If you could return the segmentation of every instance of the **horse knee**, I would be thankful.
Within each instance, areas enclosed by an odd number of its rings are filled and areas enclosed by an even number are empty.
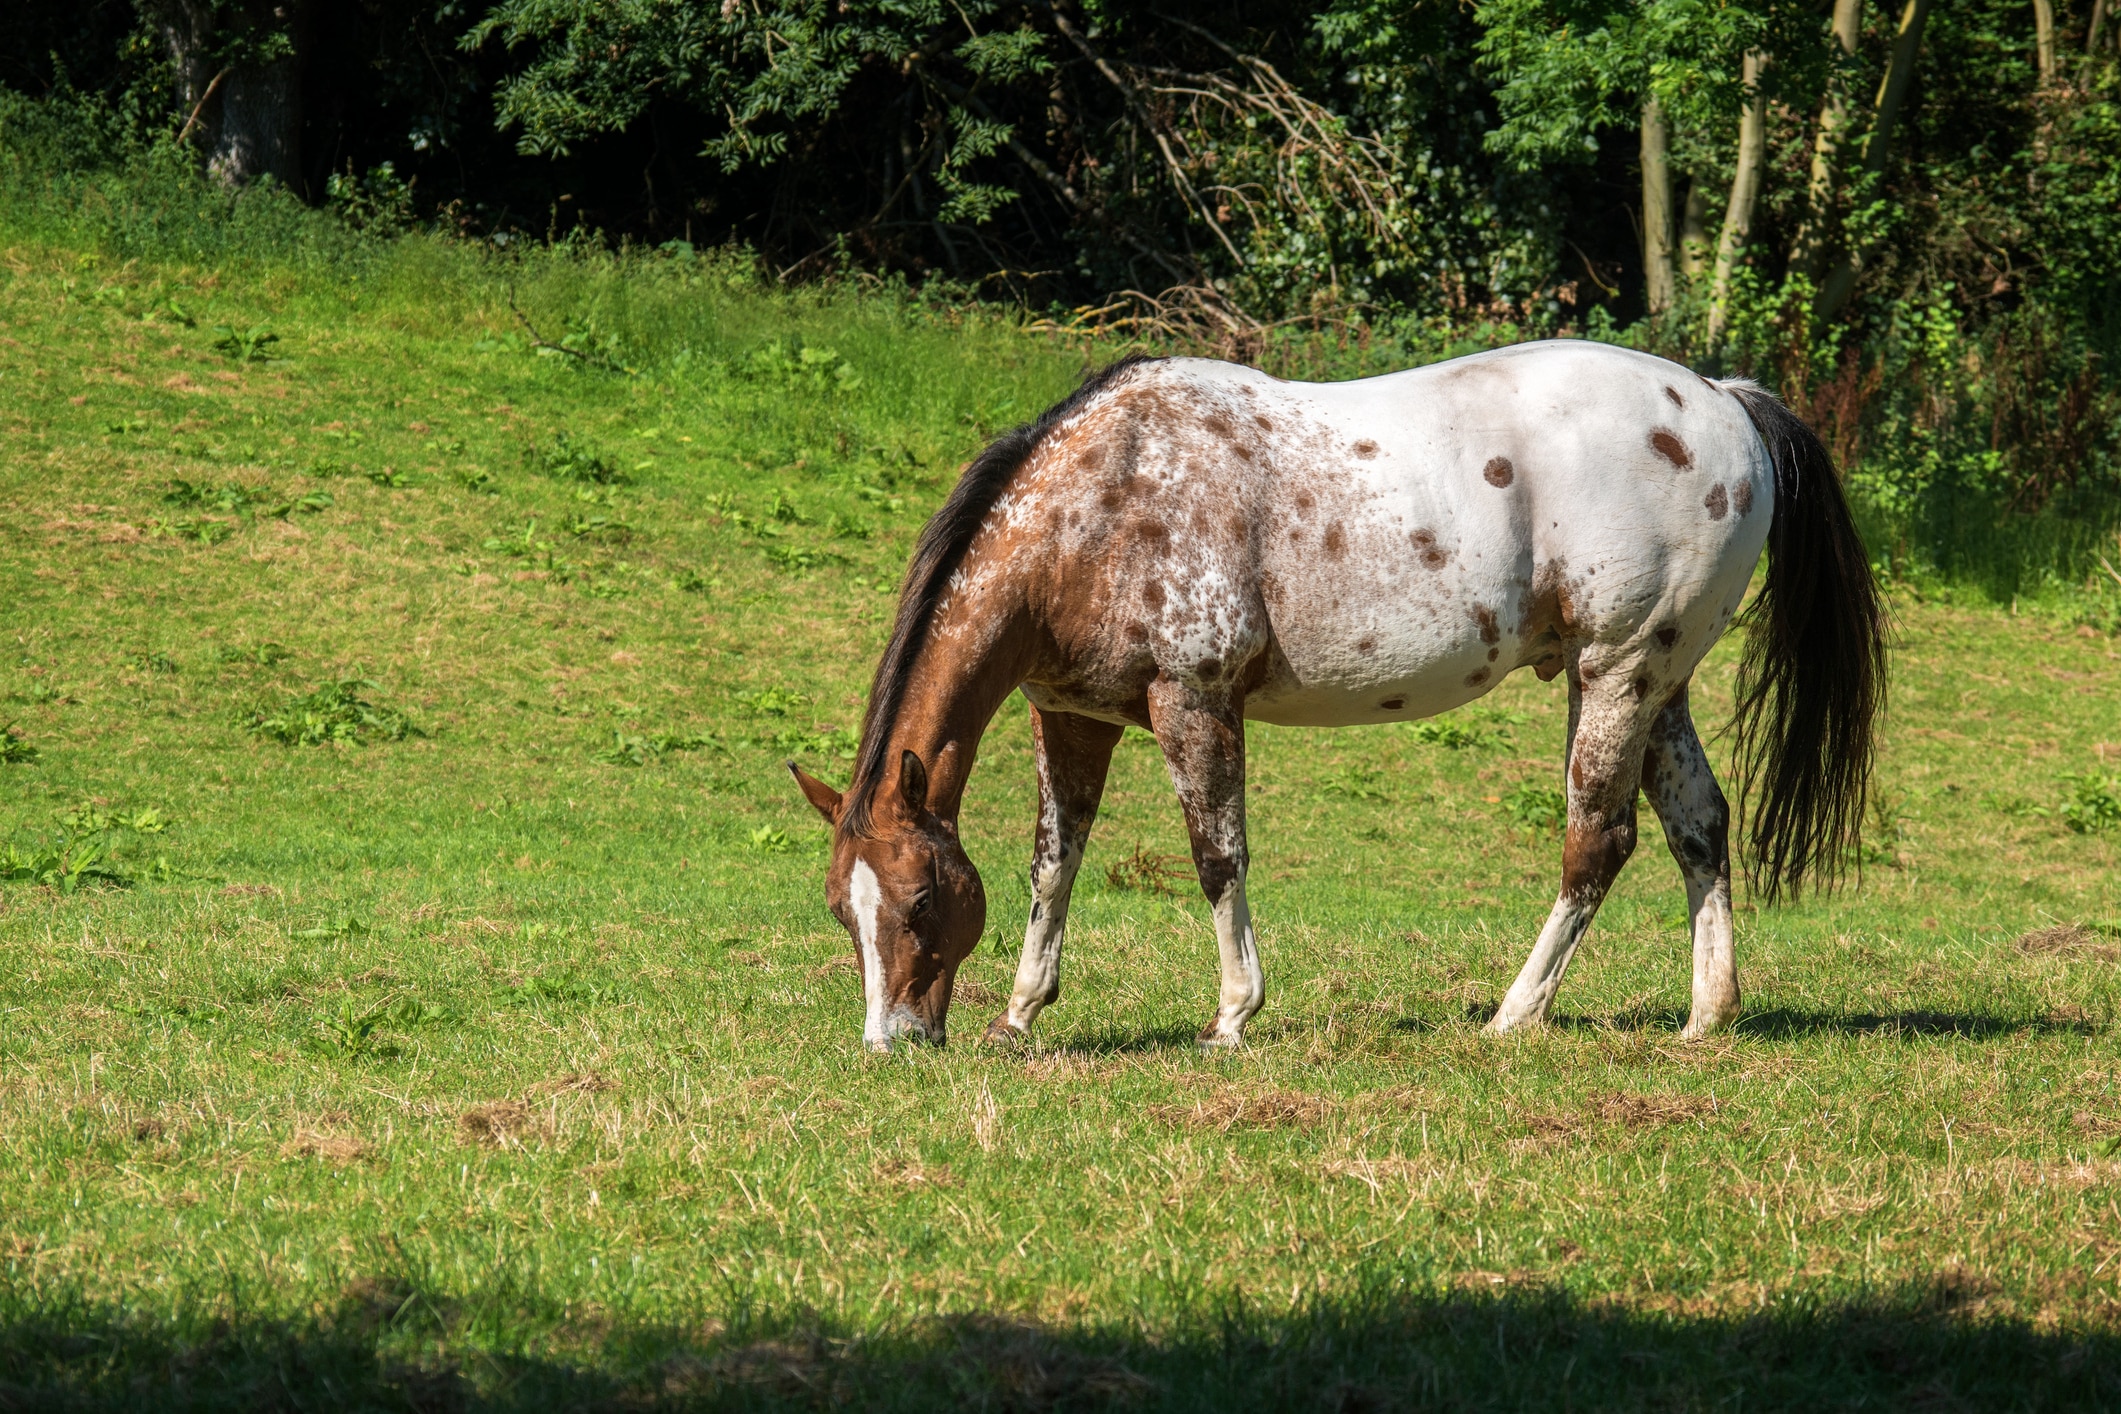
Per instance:
[[[1667,843],[1675,860],[1683,871],[1698,878],[1713,879],[1727,874],[1729,867],[1728,837],[1730,818],[1729,806],[1720,791],[1714,791],[1707,800],[1696,804],[1694,808],[1675,813],[1666,822]]]
[[[1564,842],[1563,871],[1563,893],[1579,900],[1601,898],[1633,853],[1637,840],[1637,824],[1632,808],[1609,815],[1570,820]]]
[[[1233,885],[1241,881],[1245,871],[1244,857],[1224,854],[1197,853],[1195,859],[1198,880],[1208,902],[1212,905],[1219,904]]]

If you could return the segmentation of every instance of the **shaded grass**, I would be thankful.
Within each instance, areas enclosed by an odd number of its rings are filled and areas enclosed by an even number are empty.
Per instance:
[[[2114,642],[2048,621],[1903,600],[1874,856],[1851,894],[1739,917],[1746,1020],[1705,1046],[1677,1041],[1688,973],[1679,882],[1649,828],[1542,1034],[1496,1043],[1477,1034],[1550,904],[1559,851],[1525,792],[1555,784],[1566,705],[1520,674],[1444,732],[1252,730],[1253,885],[1271,996],[1244,1054],[1210,1059],[1191,1047],[1215,987],[1206,910],[1159,865],[1186,847],[1155,743],[1129,732],[1077,895],[1063,1002],[1027,1052],[858,1053],[858,973],[819,898],[822,834],[777,767],[786,753],[838,781],[912,533],[981,439],[1070,387],[1082,354],[888,293],[765,294],[723,264],[495,264],[417,240],[340,267],[126,262],[25,236],[1,252],[0,710],[37,757],[0,766],[0,837],[42,850],[78,819],[156,812],[166,831],[108,836],[129,890],[0,884],[0,1358],[14,1403],[764,1403],[1223,1404],[1587,1404],[2111,1401],[2121,1094],[2114,1051],[2117,832],[2068,828],[2071,780],[2117,760]],[[974,1032],[1008,992],[1032,818],[1029,737],[1018,705],[989,733],[963,827],[988,880],[992,939],[966,966],[955,1030]],[[360,745],[287,745],[244,731],[251,714],[347,680],[427,734]],[[512,344],[506,284],[534,319],[656,353],[634,377]],[[561,475],[534,453],[562,433],[625,479]],[[214,326],[277,332],[267,363],[215,353]],[[1728,715],[1728,652],[1696,684],[1705,724]],[[830,347],[830,379],[790,373],[759,350]],[[246,493],[175,507],[172,481]],[[321,490],[330,505],[280,517],[266,509]]]

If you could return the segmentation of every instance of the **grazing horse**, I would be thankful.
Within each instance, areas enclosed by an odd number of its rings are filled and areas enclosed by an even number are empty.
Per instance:
[[[987,1038],[1018,1038],[1055,999],[1068,904],[1115,745],[1130,722],[1154,732],[1177,790],[1221,954],[1220,1004],[1200,1044],[1234,1047],[1266,994],[1246,893],[1245,720],[1332,727],[1423,718],[1477,699],[1517,667],[1568,680],[1567,820],[1559,898],[1489,1028],[1499,1033],[1542,1021],[1576,947],[1635,844],[1638,790],[1656,811],[1687,885],[1695,961],[1688,1038],[1722,1028],[1738,1014],[1727,807],[1689,715],[1689,678],[1738,611],[1764,547],[1769,568],[1749,621],[1735,729],[1742,807],[1756,786],[1747,874],[1767,897],[1832,878],[1860,831],[1885,659],[1877,589],[1826,450],[1801,420],[1750,381],[1712,381],[1659,358],[1594,342],[1529,343],[1397,374],[1336,384],[1291,383],[1246,367],[1193,358],[1129,359],[1100,371],[1036,422],[1001,435],[973,462],[920,536],[869,701],[852,783],[844,794],[788,765],[834,833],[826,897],[859,953],[869,1047],[943,1039],[955,972],[983,935],[985,893],[957,833],[960,804],[984,728],[1015,688],[1030,701],[1040,795],[1027,932],[1011,998]]]

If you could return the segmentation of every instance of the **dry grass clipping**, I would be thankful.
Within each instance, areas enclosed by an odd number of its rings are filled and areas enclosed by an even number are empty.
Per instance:
[[[570,1073],[555,1079],[540,1083],[532,1088],[537,1093],[548,1095],[605,1093],[618,1088],[616,1083],[595,1070]]]
[[[882,1181],[909,1190],[926,1187],[944,1188],[957,1186],[957,1179],[949,1165],[928,1165],[900,1158],[880,1160],[873,1168],[874,1175]]]
[[[1148,852],[1144,846],[1138,845],[1131,856],[1107,866],[1106,881],[1114,890],[1147,892],[1167,897],[1176,897],[1180,887],[1193,881],[1194,877],[1189,861],[1182,856]]]
[[[1234,1086],[1228,1086],[1191,1104],[1169,1104],[1150,1106],[1150,1113],[1156,1119],[1170,1125],[1225,1132],[1235,1129],[1310,1129],[1327,1121],[1341,1106],[1334,1098],[1272,1087],[1251,1091]]]
[[[2099,933],[2078,924],[2065,924],[2031,931],[2022,934],[2013,945],[2017,952],[2029,956],[2091,957],[2109,961],[2121,960],[2121,948],[2103,941]]]
[[[1537,1139],[1551,1143],[1580,1136],[1599,1126],[1629,1130],[1639,1130],[1693,1122],[1718,1111],[1713,1097],[1697,1095],[1651,1095],[1623,1092],[1612,1092],[1592,1097],[1581,1112],[1572,1114],[1547,1112],[1523,1114],[1522,1119]]]
[[[280,1156],[288,1159],[309,1157],[322,1158],[341,1168],[361,1161],[373,1154],[372,1147],[355,1137],[299,1128],[292,1138],[281,1146]]]
[[[511,1144],[520,1144],[525,1136],[537,1132],[541,1126],[536,1112],[522,1101],[502,1100],[474,1107],[460,1115],[457,1124],[460,1135],[469,1142],[489,1147],[506,1147]]]

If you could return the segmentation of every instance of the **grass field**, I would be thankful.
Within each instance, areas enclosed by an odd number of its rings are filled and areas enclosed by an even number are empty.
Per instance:
[[[1020,702],[990,733],[964,826],[989,887],[993,938],[966,966],[949,1050],[865,1055],[851,946],[822,906],[823,833],[778,767],[789,754],[838,783],[910,539],[972,449],[1073,386],[1082,352],[884,292],[762,293],[727,262],[547,260],[509,269],[423,241],[333,268],[136,263],[23,237],[0,252],[0,722],[13,721],[0,789],[0,1408],[1094,1407],[2083,1408],[2121,1406],[2120,663],[2111,637],[1903,592],[1872,850],[1857,889],[1739,918],[1745,1021],[1706,1045],[1676,1039],[1689,979],[1679,876],[1649,830],[1540,1035],[1479,1035],[1553,897],[1562,694],[1521,674],[1442,724],[1252,735],[1253,889],[1271,995],[1242,1053],[1207,1058],[1190,1044],[1215,997],[1214,945],[1154,742],[1129,732],[1077,897],[1063,1000],[1022,1053],[968,1044],[1007,991],[1023,914],[1034,786]],[[1705,723],[1728,715],[1728,646],[1696,689]]]

